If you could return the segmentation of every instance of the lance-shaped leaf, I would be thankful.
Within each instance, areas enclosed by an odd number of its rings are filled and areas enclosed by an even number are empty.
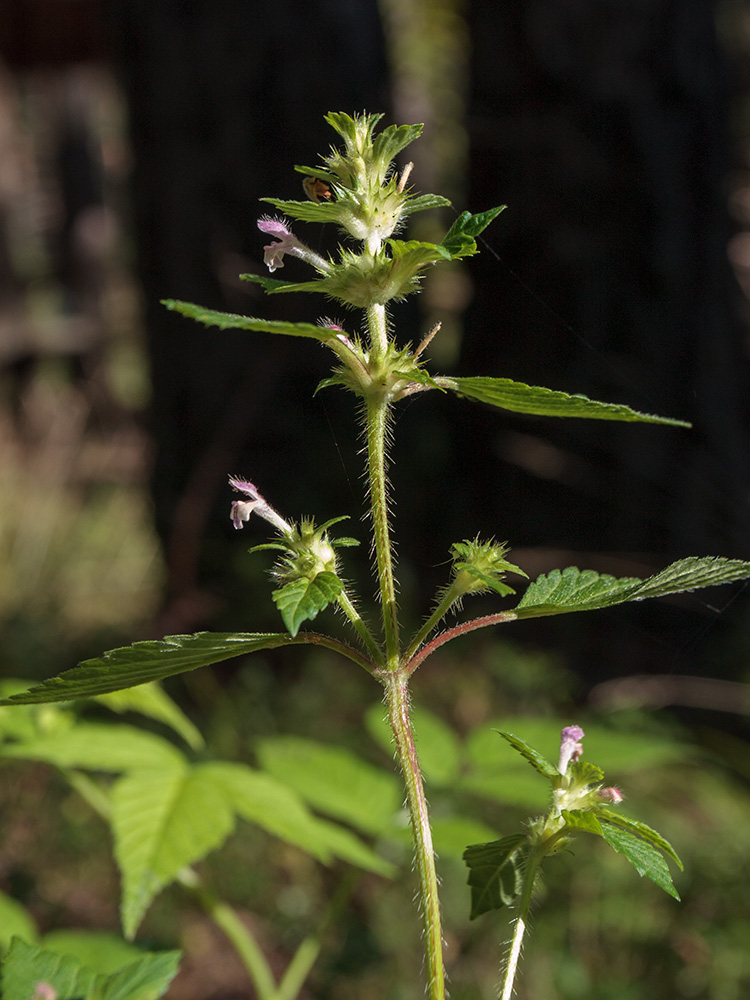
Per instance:
[[[521,883],[521,867],[524,862],[526,838],[522,833],[488,843],[471,845],[463,852],[463,859],[469,870],[468,883],[471,888],[471,909],[470,918],[474,919],[483,913],[511,905],[520,891]]]
[[[560,774],[556,766],[551,763],[541,754],[522,739],[509,731],[497,730],[500,736],[502,737],[542,775],[547,778],[559,778]]]
[[[667,863],[662,853],[650,843],[632,834],[626,830],[605,822],[601,822],[602,838],[617,852],[623,854],[641,876],[646,876],[675,899],[680,899],[671,877]]]
[[[325,343],[339,332],[329,328],[303,322],[297,323],[271,320],[221,312],[178,300],[166,299],[161,302],[168,309],[209,326],[215,326],[221,329],[234,329],[310,338]],[[295,286],[288,286],[282,281],[280,289],[270,286],[265,282],[266,291],[284,290],[288,287],[292,290]]]
[[[608,808],[604,807],[597,810],[597,814],[602,821],[621,828],[646,841],[659,850],[671,857],[682,871],[683,865],[679,857],[670,843],[656,831],[644,823],[633,819]]]
[[[563,810],[562,815],[570,828],[602,837],[614,850],[624,855],[642,876],[646,876],[675,898],[679,899],[663,854],[668,854],[682,870],[682,863],[669,842],[648,826],[604,808],[592,810]]]
[[[595,401],[583,395],[573,395],[504,378],[475,377],[457,378],[436,377],[436,382],[445,388],[452,390],[461,396],[519,413],[558,417],[596,419],[665,424],[674,426],[689,427],[689,422],[641,413],[621,404],[614,404]]]
[[[327,571],[319,572],[311,581],[304,577],[293,581],[274,591],[272,596],[292,637],[296,636],[300,627],[305,621],[314,619],[320,611],[336,600],[343,591],[343,584],[337,575]]]
[[[262,649],[275,648],[294,641],[287,634],[218,633],[202,632],[191,635],[166,636],[163,640],[147,640],[106,652],[99,657],[87,661],[22,693],[3,700],[0,704],[38,704],[87,698],[161,679]]]
[[[581,571],[575,567],[557,570],[541,576],[529,586],[518,606],[514,610],[519,619],[588,610],[611,606],[625,602],[657,597],[730,582],[750,577],[750,562],[714,557],[688,557],[672,564],[660,572],[646,579],[632,577],[618,578],[591,570]]]

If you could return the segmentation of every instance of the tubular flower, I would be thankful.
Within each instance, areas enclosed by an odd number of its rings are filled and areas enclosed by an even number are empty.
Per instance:
[[[583,748],[580,741],[585,735],[581,727],[574,725],[562,728],[561,737],[560,753],[558,767],[559,772],[564,775],[566,773],[569,763],[578,761],[583,753]]]
[[[273,237],[277,241],[264,247],[264,262],[271,273],[284,266],[283,259],[285,254],[296,256],[310,263],[318,269],[324,271],[330,270],[330,265],[321,257],[294,236],[285,220],[268,216],[262,216],[256,224],[261,231]]]
[[[236,530],[242,530],[244,522],[248,522],[253,512],[269,522],[282,534],[289,534],[292,530],[292,526],[281,517],[266,501],[251,482],[231,475],[228,480],[234,490],[243,494],[250,499],[233,501],[231,508],[231,519]]]

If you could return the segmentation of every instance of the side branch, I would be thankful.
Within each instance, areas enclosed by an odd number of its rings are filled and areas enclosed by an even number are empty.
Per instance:
[[[421,648],[404,666],[405,675],[410,677],[426,658],[442,645],[466,633],[482,628],[492,626],[517,619],[516,613],[511,611],[497,613],[472,620],[453,627],[435,637],[432,641]]]

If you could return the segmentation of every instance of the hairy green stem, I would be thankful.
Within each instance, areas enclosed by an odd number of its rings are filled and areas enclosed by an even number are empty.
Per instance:
[[[525,932],[527,927],[532,895],[536,876],[542,861],[553,849],[559,840],[566,836],[566,828],[564,827],[555,834],[533,848],[528,857],[524,866],[522,887],[518,903],[513,933],[506,963],[500,1000],[511,1000]]]
[[[420,888],[420,904],[424,938],[429,1000],[445,1000],[445,976],[443,958],[443,946],[437,877],[428,808],[410,717],[408,683],[400,671],[396,673],[389,672],[383,675],[389,719],[394,736],[397,754],[405,784],[408,807],[412,826]]]
[[[459,599],[460,595],[456,595],[450,587],[442,599],[441,599],[433,612],[427,619],[415,636],[404,655],[403,661],[408,663],[433,629],[438,626],[442,619],[448,612],[453,604]]]
[[[385,356],[388,345],[387,317],[384,304],[371,305],[367,310],[367,321],[372,358],[379,361]]]
[[[376,558],[386,649],[387,664],[389,671],[398,668],[399,646],[399,629],[393,561],[388,515],[385,445],[389,403],[383,396],[375,396],[367,399],[366,420],[367,465],[374,544]]]
[[[383,666],[383,652],[351,600],[344,590],[338,597],[338,603],[341,608],[358,633],[371,656],[376,666]]]

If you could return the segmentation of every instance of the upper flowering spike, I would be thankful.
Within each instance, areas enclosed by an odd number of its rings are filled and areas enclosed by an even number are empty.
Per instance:
[[[564,775],[567,771],[569,763],[578,761],[583,753],[583,748],[580,742],[585,734],[581,727],[574,725],[562,728],[561,737],[560,753],[558,767],[559,772]]]

